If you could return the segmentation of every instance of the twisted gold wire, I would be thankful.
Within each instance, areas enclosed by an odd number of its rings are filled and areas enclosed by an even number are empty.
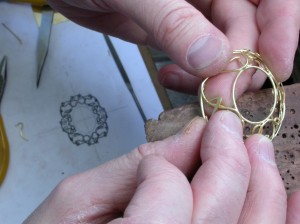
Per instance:
[[[233,50],[233,56],[230,61],[230,63],[236,61],[240,64],[240,68],[228,70],[225,70],[221,73],[227,73],[231,72],[237,74],[234,80],[233,85],[231,90],[233,105],[232,107],[222,105],[222,97],[216,97],[212,99],[207,99],[205,92],[205,84],[209,78],[206,78],[202,83],[199,89],[199,95],[200,107],[203,117],[208,121],[208,117],[205,111],[205,104],[213,109],[213,114],[218,110],[228,110],[234,112],[240,119],[244,128],[247,124],[248,126],[252,127],[250,135],[258,133],[264,135],[272,140],[278,133],[282,124],[285,114],[285,92],[282,83],[277,81],[271,71],[263,61],[262,57],[257,53],[252,52],[249,50]],[[274,98],[272,106],[270,112],[266,118],[260,121],[252,121],[244,117],[241,113],[237,105],[235,97],[235,91],[238,79],[247,69],[253,69],[262,71],[267,77],[270,81],[272,86],[272,94]],[[269,123],[272,128],[272,134],[265,134],[264,129]],[[244,130],[244,138],[250,137]]]

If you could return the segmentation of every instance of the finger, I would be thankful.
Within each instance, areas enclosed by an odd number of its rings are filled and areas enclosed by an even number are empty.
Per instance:
[[[87,27],[96,31],[121,38],[122,39],[139,44],[149,44],[155,47],[154,43],[149,37],[145,31],[137,24],[129,18],[125,16],[107,9],[104,7],[102,8],[98,7],[98,11],[82,8],[73,5],[62,1],[49,0],[48,3],[54,8],[58,11],[64,14],[67,18],[85,27]],[[86,1],[81,1],[84,6]]]
[[[256,7],[251,3],[247,1],[233,1],[235,0],[227,1],[217,0],[213,2],[212,11],[212,15],[214,23],[219,29],[223,31],[228,38],[230,42],[233,49],[249,49],[253,51],[257,49],[257,39],[259,35],[259,31],[257,27],[256,20]]]
[[[125,211],[123,218],[112,221],[110,224],[129,223],[135,224],[146,223],[190,223],[192,215],[193,201],[191,188],[187,179],[181,171],[162,157],[152,155],[144,158],[138,168],[138,187],[133,197]]]
[[[202,80],[202,79],[196,76],[190,74],[185,71],[177,65],[175,64],[165,65],[162,69],[161,68],[158,74],[158,79],[161,84],[166,88],[170,89],[184,93],[195,95],[197,95],[199,86]]]
[[[42,218],[38,214],[49,214],[49,219],[54,221],[50,223],[59,223],[59,217],[66,217],[70,220],[75,222],[93,222],[97,217],[97,222],[101,223],[105,223],[121,215],[127,206],[135,191],[137,182],[136,177],[137,168],[141,160],[147,155],[156,154],[160,155],[179,169],[185,174],[189,176],[199,164],[199,156],[200,142],[205,122],[201,117],[196,117],[179,133],[162,141],[144,144],[135,149],[130,153],[96,168],[68,178],[61,183],[32,215],[29,219],[41,221],[35,223],[42,223]],[[68,215],[62,208],[66,207],[69,208],[71,204],[73,209],[68,209]],[[76,192],[71,190],[76,188]],[[81,214],[80,218],[77,214]]]
[[[201,144],[201,153],[202,165],[194,177],[191,184],[194,196],[194,200],[193,223],[227,223],[231,224],[237,222],[243,206],[248,186],[250,175],[250,166],[246,149],[243,142],[242,131],[242,126],[240,121],[236,115],[228,111],[220,111],[213,115],[210,119],[205,129]]]
[[[147,32],[155,42],[157,46],[163,50],[180,66],[192,74],[203,76],[211,76],[222,70],[227,63],[230,52],[230,47],[227,38],[215,27],[195,8],[187,2],[182,0],[168,0],[164,1],[156,0],[148,0],[142,1],[138,0],[126,1],[111,0],[85,1],[77,1],[64,0],[73,6],[80,7],[94,11],[100,6],[102,10],[104,4],[109,10],[114,10],[124,15],[137,22],[141,28]]]
[[[287,214],[287,219],[286,224],[296,224],[300,223],[300,212],[299,214],[300,208],[300,191],[298,191],[291,194],[288,199]]]
[[[157,45],[168,54],[173,61],[190,73],[201,77],[214,75],[218,72],[223,69],[227,62],[230,51],[229,43],[226,37],[217,29],[194,7],[185,1],[179,0],[154,1],[152,0],[142,1],[136,0],[134,1],[130,1],[132,4],[123,5],[122,11],[127,11],[130,16],[136,21],[140,21],[141,26],[150,34],[154,34],[153,37],[156,41]],[[141,11],[134,9],[134,6],[143,8]]]
[[[245,144],[248,150],[251,166],[251,174],[249,186],[246,199],[240,219],[238,223],[249,224],[257,223],[276,224],[285,223],[286,215],[287,198],[285,189],[275,162],[274,148],[270,140],[262,135],[254,135],[246,140]]]
[[[248,0],[257,6],[259,4],[260,0]]]
[[[299,0],[292,0],[288,1],[282,0],[261,0],[258,5],[257,20],[261,33],[259,40],[259,51],[269,67],[274,73],[279,82],[287,80],[292,72],[294,57],[298,42],[300,23],[300,4]]]
[[[251,3],[247,1],[228,1],[218,0],[213,2],[212,7],[212,18],[217,27],[225,33],[229,40],[233,49],[249,49],[255,52],[257,49],[257,41],[259,33],[256,23],[256,7]],[[208,80],[205,87],[206,96],[210,99],[217,97],[222,97],[222,104],[229,106],[233,105],[231,91],[235,77],[236,79],[236,73],[223,73]],[[239,79],[236,88],[236,98],[243,94],[251,85],[256,86],[261,86],[263,83],[266,77],[262,77],[262,79],[252,78],[253,72],[249,71],[243,73]],[[226,69],[236,69],[238,65],[230,62],[230,67]]]
[[[188,0],[188,2],[189,2],[193,5],[199,10],[201,11],[203,15],[210,20],[211,20],[211,12],[212,0],[200,0],[202,1],[194,0]]]

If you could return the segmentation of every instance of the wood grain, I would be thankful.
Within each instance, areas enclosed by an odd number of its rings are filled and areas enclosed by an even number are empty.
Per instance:
[[[286,115],[281,128],[277,136],[273,140],[277,165],[286,189],[288,193],[294,192],[296,189],[300,188],[300,84],[292,84],[294,85],[285,86],[286,98]],[[194,103],[166,111],[161,114],[157,120],[150,120],[146,122],[145,127],[147,139],[149,142],[161,140],[172,135],[177,133],[187,123],[196,116],[201,116],[198,103]],[[241,111],[254,120],[260,119],[266,115],[272,101],[272,96],[270,88],[256,93],[246,93],[238,100],[238,106]]]

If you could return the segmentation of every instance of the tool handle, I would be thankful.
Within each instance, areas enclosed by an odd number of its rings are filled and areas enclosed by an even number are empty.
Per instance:
[[[0,114],[0,186],[5,178],[8,167],[9,161],[9,148],[8,141],[2,117]]]
[[[28,3],[34,6],[43,6],[48,5],[46,0],[11,0],[11,2],[24,3]]]

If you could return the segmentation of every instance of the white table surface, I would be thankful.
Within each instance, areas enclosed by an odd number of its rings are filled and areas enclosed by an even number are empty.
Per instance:
[[[1,106],[1,113],[3,117],[9,141],[11,157],[8,172],[4,182],[0,188],[0,223],[11,224],[21,223],[63,178],[78,172],[100,165],[106,161],[128,152],[136,146],[145,142],[144,123],[133,99],[125,85],[102,35],[79,26],[69,21],[53,25],[49,51],[39,88],[36,88],[36,47],[38,30],[36,22],[30,7],[25,5],[17,5],[0,2],[0,57],[7,54],[8,60],[8,74],[6,87]],[[61,103],[78,94],[85,96],[90,94],[97,99],[107,114],[108,136],[99,139],[99,143],[91,145],[84,144],[77,146],[71,141],[66,133],[62,131],[60,109]],[[144,96],[139,96],[148,118],[156,118],[162,109],[161,105],[150,81],[145,78],[143,90],[148,93]],[[85,107],[78,107],[73,114],[74,123],[78,132],[90,133],[94,127],[93,114]],[[143,64],[136,51],[136,46],[128,45],[135,53],[129,57],[137,59],[125,66],[131,75],[131,79],[142,73],[147,76]],[[21,121],[24,125],[24,134],[28,141],[21,138],[19,130],[15,125]],[[19,43],[14,36],[5,29],[2,23],[9,27],[23,42]],[[135,72],[130,66],[140,65],[139,70]],[[135,89],[138,93],[139,85],[135,83]],[[120,44],[119,40],[114,40],[114,44]],[[126,63],[123,52],[122,62]],[[120,43],[123,50],[126,44]],[[148,102],[143,102],[146,96]],[[142,82],[141,77],[136,77]]]

